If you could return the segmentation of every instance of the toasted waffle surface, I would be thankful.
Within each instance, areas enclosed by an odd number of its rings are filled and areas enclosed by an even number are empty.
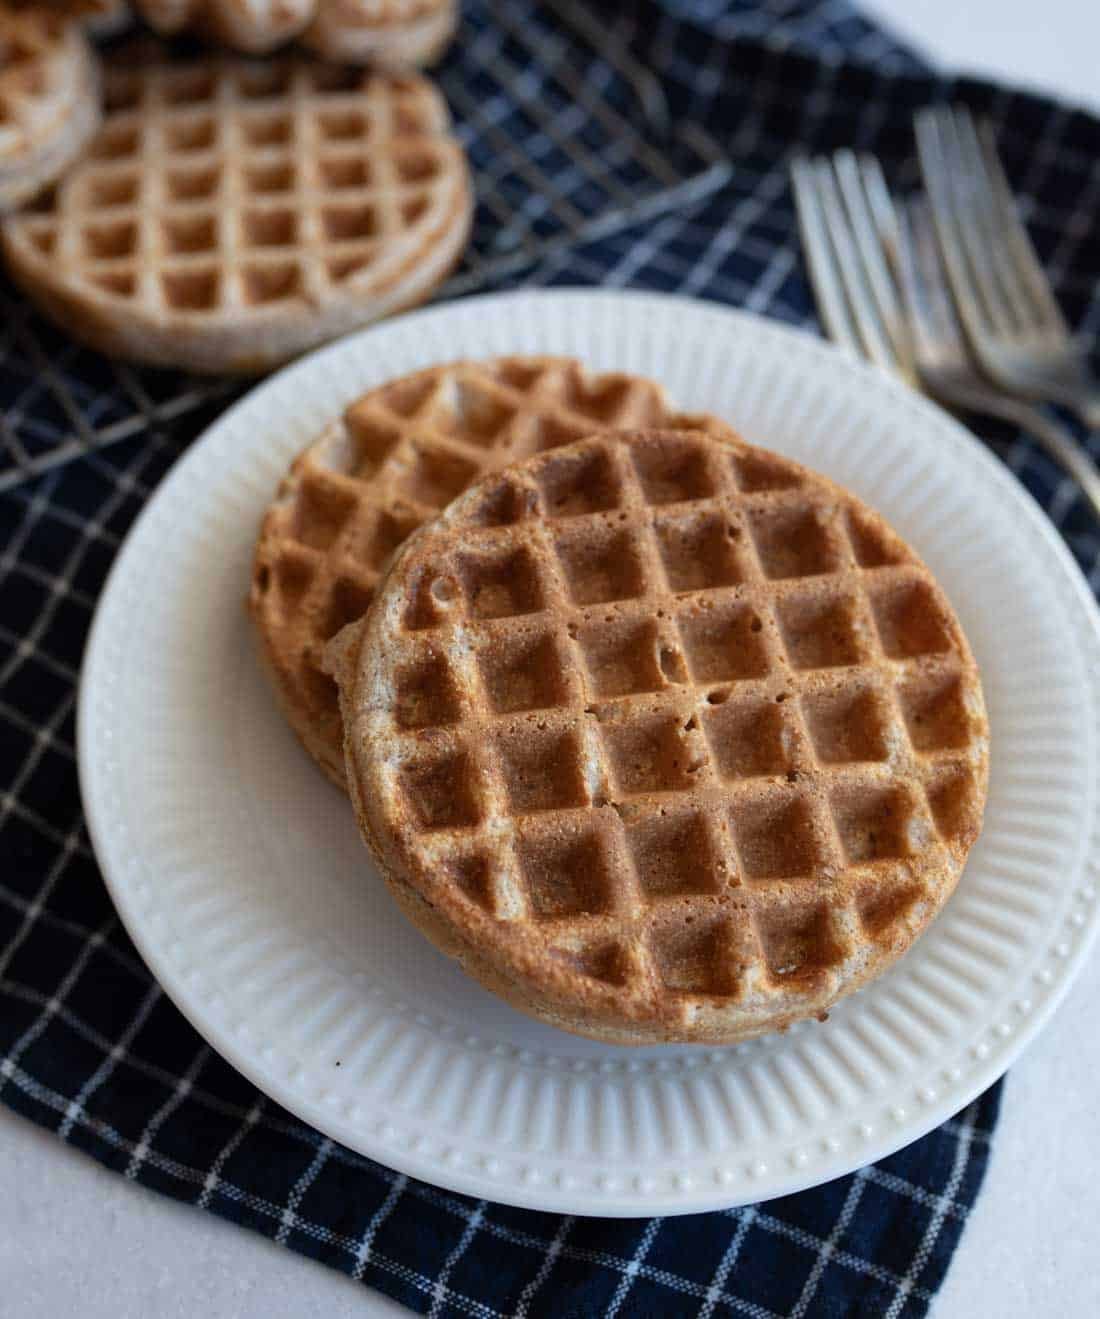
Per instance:
[[[468,236],[473,200],[465,155],[450,133],[444,102],[428,80],[333,68],[304,58],[260,62],[213,58],[188,64],[121,59],[107,72],[107,120],[87,153],[67,174],[45,207],[6,220],[3,241],[11,270],[28,294],[70,330],[103,351],[152,363],[213,371],[264,369],[332,337],[426,298],[458,260]]]
[[[250,53],[268,52],[299,35],[325,58],[362,63],[389,69],[428,65],[439,58],[453,34],[457,16],[457,0],[136,0],[137,7],[153,27],[166,35],[191,28],[204,31],[237,50]]]
[[[363,832],[402,907],[430,937],[497,993],[546,1022],[613,1042],[736,1041],[820,1012],[899,958],[950,895],[981,825],[989,743],[979,676],[960,625],[929,570],[880,518],[843,489],[787,460],[739,443],[680,431],[597,436],[486,477],[408,541],[382,583],[367,619],[332,642],[328,659],[341,685],[350,787]]]
[[[295,460],[262,524],[254,562],[250,606],[281,704],[302,742],[336,783],[344,780],[343,733],[335,685],[323,670],[323,646],[335,633],[365,612],[385,562],[406,536],[479,477],[506,464],[576,440],[602,428],[688,426],[725,430],[715,419],[678,413],[655,382],[621,373],[588,374],[575,359],[512,357],[434,367],[375,388],[357,401]]]
[[[86,144],[100,121],[98,75],[93,54],[77,23],[47,9],[16,9],[0,4],[0,212],[6,212],[29,201],[67,168]]]

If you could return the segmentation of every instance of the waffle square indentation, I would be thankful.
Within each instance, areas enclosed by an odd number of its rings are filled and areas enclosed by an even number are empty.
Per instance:
[[[397,724],[404,729],[417,729],[451,725],[458,719],[460,708],[458,692],[446,660],[440,655],[428,653],[398,669],[395,681],[394,713]]]
[[[951,648],[951,640],[939,601],[929,584],[922,580],[890,580],[878,583],[873,580],[869,588],[875,620],[883,649],[889,657],[903,659],[928,654],[945,652]]]
[[[837,763],[883,761],[888,755],[889,716],[881,700],[873,690],[860,687],[841,688],[802,696],[802,708],[818,760],[826,764]]]
[[[977,781],[971,768],[963,763],[939,768],[926,785],[925,791],[937,830],[945,841],[970,846],[976,838],[980,820],[980,796]]]
[[[596,604],[637,597],[644,590],[644,576],[637,546],[631,532],[624,530],[610,530],[602,525],[587,524],[560,531],[556,539],[557,554],[573,600],[578,605]]]
[[[762,621],[751,606],[738,602],[724,602],[709,608],[685,609],[678,614],[678,624],[691,675],[697,682],[710,682],[753,679],[765,676],[769,670],[768,656],[762,637]]]
[[[631,446],[630,453],[647,502],[654,505],[703,499],[716,493],[716,486],[708,467],[706,452],[701,445],[688,439],[674,440],[664,437],[657,440],[643,440]]]
[[[410,448],[407,462],[396,484],[396,492],[417,503],[442,508],[471,483],[479,469],[474,463],[455,453],[414,443]]]
[[[662,690],[666,685],[666,678],[661,665],[661,643],[656,623],[650,619],[623,621],[613,625],[597,622],[578,628],[577,640],[583,653],[591,692],[595,697],[606,699],[634,693]]]
[[[688,809],[643,816],[628,823],[626,830],[627,842],[643,893],[650,897],[678,896],[716,893],[722,886],[704,819],[698,812]]]
[[[536,917],[543,920],[606,912],[610,909],[612,877],[598,832],[584,826],[571,826],[563,829],[522,831],[516,842],[517,855],[531,908]]]
[[[600,722],[599,729],[607,749],[616,785],[621,794],[627,795],[684,790],[694,786],[698,774],[706,764],[706,753],[698,733],[688,731],[679,717],[659,714],[637,717],[622,723]]]
[[[559,454],[541,466],[536,476],[546,514],[549,518],[567,518],[616,508],[620,501],[620,485],[618,475],[608,453],[602,447],[577,453]]]
[[[666,988],[676,992],[705,995],[728,995],[736,990],[740,960],[733,953],[739,942],[728,921],[721,919],[681,926],[671,924],[655,929],[650,936],[650,946],[658,974]]]
[[[667,578],[672,591],[683,593],[736,584],[744,578],[735,546],[741,531],[725,516],[716,512],[698,510],[679,516],[664,516],[656,518],[655,527]]]
[[[373,594],[370,587],[353,578],[340,576],[333,584],[326,614],[322,627],[324,638],[330,639],[345,626],[362,618],[368,609]]]
[[[529,614],[542,609],[544,602],[543,588],[535,561],[527,549],[507,547],[500,550],[486,550],[479,553],[469,552],[458,558],[457,569],[471,617],[484,620]]]
[[[801,479],[785,459],[760,450],[734,455],[731,461],[739,489],[747,493],[764,492],[793,488],[801,485]]]
[[[403,794],[420,828],[431,831],[474,826],[481,817],[481,810],[473,787],[474,765],[467,752],[458,751],[411,762],[400,771],[399,780]]]
[[[809,906],[779,907],[760,914],[757,919],[757,929],[769,974],[776,980],[813,979],[843,958],[844,950],[834,930],[825,903]]]
[[[857,664],[861,658],[860,635],[853,602],[846,597],[819,596],[812,592],[791,594],[777,603],[777,612],[781,631],[789,659],[793,667],[800,670],[822,669]]]
[[[966,706],[961,678],[956,674],[915,677],[898,685],[898,695],[912,744],[917,751],[934,751],[965,746],[969,739],[970,720]]]
[[[812,809],[808,802],[794,794],[774,790],[757,796],[740,798],[732,805],[730,816],[742,869],[750,880],[762,881],[813,876],[826,861],[823,841]]]
[[[919,836],[920,822],[914,816],[912,801],[907,793],[898,786],[845,786],[834,789],[830,794],[830,804],[837,831],[849,864],[859,864],[904,858],[911,855],[922,840]]]
[[[509,732],[500,734],[498,742],[502,775],[512,814],[524,814],[581,807],[587,800],[583,770],[583,750],[575,733],[554,729],[538,729],[534,724],[524,723]]]
[[[567,684],[561,658],[553,636],[547,633],[503,633],[497,630],[483,639],[478,648],[478,662],[484,687],[493,710],[499,714],[561,706],[567,699]]]
[[[784,774],[793,766],[795,742],[783,705],[762,697],[735,698],[706,709],[703,714],[703,723],[713,758],[723,779],[735,779]]]
[[[839,557],[814,508],[767,506],[749,510],[748,519],[757,554],[764,572],[771,579],[799,578],[834,572],[840,565]]]

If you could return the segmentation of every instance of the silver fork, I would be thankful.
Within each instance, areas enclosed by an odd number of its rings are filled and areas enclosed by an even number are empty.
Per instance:
[[[1028,433],[1077,480],[1094,513],[1100,518],[1100,475],[1085,451],[1067,430],[1035,407],[995,390],[974,368],[955,317],[926,204],[918,201],[896,209],[876,159],[842,150],[831,159],[797,157],[792,166],[792,179],[805,252],[822,320],[831,338],[849,351],[897,374],[951,410],[980,413],[1007,421]]]
[[[1073,339],[1019,214],[988,122],[977,123],[967,108],[958,107],[929,107],[917,115],[915,125],[921,168],[952,293],[965,333],[981,367],[997,384],[1020,395],[1057,401],[1075,411],[1091,429],[1100,429],[1100,382],[1089,372],[1082,346]]]

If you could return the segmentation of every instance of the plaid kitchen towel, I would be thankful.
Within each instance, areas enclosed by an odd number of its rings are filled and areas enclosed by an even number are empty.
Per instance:
[[[103,579],[126,530],[162,476],[227,396],[226,388],[153,372],[119,371],[39,321],[0,283],[0,442],[11,488],[0,499],[0,1099],[129,1178],[253,1228],[432,1315],[923,1315],[942,1279],[982,1180],[998,1106],[997,1087],[929,1136],[876,1165],[812,1191],[746,1208],[683,1219],[632,1221],[564,1218],[478,1202],[416,1183],[339,1147],[277,1108],[206,1046],[154,983],[114,916],[83,827],[74,762],[73,704],[82,646]],[[577,0],[470,0],[464,34],[441,74],[478,172],[482,202],[472,261],[451,289],[586,283],[665,290],[728,302],[799,325],[814,325],[786,179],[785,156],[794,146],[822,150],[852,144],[879,152],[902,185],[912,177],[911,114],[931,99],[957,97],[992,116],[1041,254],[1069,317],[1093,343],[1100,337],[1100,123],[1063,105],[988,84],[940,77],[841,0],[640,0],[586,7]],[[1001,431],[987,436],[1059,526],[1094,587],[1100,586],[1100,540],[1074,485],[1020,436]],[[28,480],[15,477],[96,438],[126,437]],[[620,140],[647,103],[654,129],[643,157]],[[529,166],[512,168],[517,148]]]

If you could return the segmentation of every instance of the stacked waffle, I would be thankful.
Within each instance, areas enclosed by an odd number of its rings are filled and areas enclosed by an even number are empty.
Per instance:
[[[956,617],[928,569],[878,515],[822,476],[743,442],[716,419],[677,412],[653,383],[626,375],[590,376],[575,361],[517,358],[432,369],[368,393],[295,461],[262,525],[249,603],[281,704],[306,747],[333,778],[347,784],[365,843],[400,907],[431,940],[512,1005],[549,1024],[615,1043],[732,1042],[817,1014],[900,958],[949,897],[980,828],[987,772],[987,730],[978,672]]]
[[[427,77],[402,70],[442,47],[454,22],[454,5],[433,0],[332,0],[284,5],[223,1],[154,4],[162,27],[176,29],[193,16],[230,43],[252,49],[274,46],[280,22],[301,19],[310,44],[343,66],[292,53],[263,61],[213,54],[180,62],[149,43],[122,49],[101,70],[78,20],[64,7],[11,9],[0,2],[0,204],[3,251],[12,276],[34,302],[73,335],[105,353],[157,365],[212,372],[265,370],[321,342],[427,298],[458,262],[469,238],[474,197],[465,153],[451,132],[447,105]]]

